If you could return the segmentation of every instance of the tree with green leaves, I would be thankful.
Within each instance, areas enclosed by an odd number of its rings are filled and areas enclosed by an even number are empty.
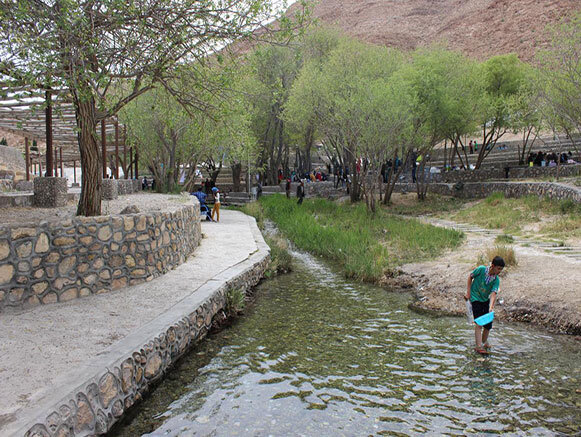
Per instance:
[[[455,86],[462,82],[458,76],[461,72],[453,61],[458,59],[458,55],[438,47],[418,49],[413,55],[411,62],[404,67],[398,74],[402,76],[410,90],[410,98],[413,130],[410,138],[409,147],[414,147],[417,155],[423,157],[419,162],[416,174],[416,188],[418,199],[425,200],[430,180],[429,165],[429,156],[435,146],[454,133],[454,129],[464,129],[466,125],[459,119],[458,115],[462,111],[456,101],[458,91]]]
[[[239,38],[248,36],[274,15],[271,0],[144,0],[139,2],[120,0],[75,0],[71,1],[9,0],[0,3],[0,36],[3,48],[0,58],[0,73],[12,78],[14,84],[31,85],[41,88],[56,87],[68,89],[75,107],[82,169],[82,189],[77,211],[79,215],[95,216],[101,213],[101,176],[99,170],[99,149],[95,132],[99,122],[115,114],[128,103],[157,86],[162,86],[182,104],[195,108],[195,100],[173,88],[173,79],[178,71],[175,67],[183,63],[194,65],[205,62],[211,52]]]
[[[581,134],[581,11],[569,19],[562,21],[550,29],[552,36],[551,44],[549,49],[539,54],[540,68],[540,90],[542,107],[546,114],[548,123],[556,135],[558,131],[564,132],[572,141],[574,133]]]
[[[483,143],[479,149],[475,168],[480,168],[484,160],[504,135],[513,128],[513,119],[511,115],[511,99],[518,95],[526,79],[526,65],[514,54],[508,54],[491,57],[481,65],[481,75],[484,86],[484,92],[480,100],[481,105],[480,109],[481,117],[480,124],[482,129]]]
[[[533,145],[545,123],[546,118],[542,106],[540,87],[540,79],[538,70],[528,65],[524,65],[524,79],[517,93],[511,96],[508,100],[508,106],[511,119],[511,125],[513,132],[522,134],[522,141],[517,146],[518,159],[520,165],[525,164],[527,157],[531,151]]]
[[[261,149],[256,167],[261,169],[264,175],[263,180],[267,185],[273,185],[278,183],[277,178],[278,168],[289,168],[290,143],[285,121],[282,116],[283,112],[290,90],[300,66],[300,60],[297,55],[296,49],[288,45],[271,45],[259,47],[250,55],[249,66],[245,88],[252,116],[252,129]]]
[[[403,56],[395,50],[368,45],[354,40],[342,39],[330,53],[324,63],[309,62],[304,66],[294,86],[284,115],[295,125],[307,125],[314,122],[316,129],[326,140],[334,143],[336,151],[350,171],[350,195],[352,201],[358,201],[362,193],[370,211],[375,211],[376,196],[380,182],[380,169],[392,147],[396,147],[392,132],[401,121],[400,115],[401,107],[394,103],[394,89],[389,86],[390,78],[400,66]]]

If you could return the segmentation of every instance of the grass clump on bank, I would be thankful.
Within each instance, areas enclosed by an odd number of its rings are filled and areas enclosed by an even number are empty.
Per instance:
[[[491,229],[502,229],[505,233],[514,234],[524,234],[531,233],[540,237],[565,239],[570,238],[581,238],[581,204],[570,200],[552,200],[548,198],[539,198],[535,196],[527,196],[519,198],[506,198],[503,193],[494,193],[481,201],[452,215],[452,220],[467,222]]]
[[[271,260],[265,275],[267,277],[278,274],[289,273],[292,269],[292,256],[290,255],[287,241],[279,236],[272,236],[264,238],[271,250],[270,254]]]
[[[322,199],[308,199],[300,206],[280,195],[262,196],[260,203],[265,216],[274,222],[280,231],[299,248],[338,263],[349,277],[364,281],[376,282],[400,264],[436,257],[445,250],[457,246],[462,238],[462,233],[423,224],[415,220],[407,220],[393,216],[382,209],[374,215],[369,214],[363,204],[340,204]]]
[[[514,267],[518,265],[518,263],[514,249],[512,247],[503,245],[498,245],[491,248],[486,249],[485,252],[480,254],[477,259],[476,264],[479,265],[490,265],[492,259],[496,256],[501,256],[504,260],[507,267]]]

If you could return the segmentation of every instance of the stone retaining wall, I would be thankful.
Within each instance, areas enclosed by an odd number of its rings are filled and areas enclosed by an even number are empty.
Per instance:
[[[484,181],[494,179],[505,179],[505,173],[504,168],[491,167],[486,169],[467,171],[452,171],[433,176],[438,176],[439,181],[446,182],[473,182]],[[509,179],[515,179],[553,177],[557,176],[557,167],[544,167],[534,166],[532,167],[511,167],[509,171]],[[581,165],[568,164],[562,165],[559,169],[559,177],[577,176],[581,174]]]
[[[96,293],[102,293],[149,280],[183,263],[199,244],[201,237],[199,204],[195,203],[172,213],[161,212],[118,216],[78,217],[55,223],[42,222],[38,225],[6,226],[0,227],[0,312],[8,307],[22,307],[66,301]]]
[[[436,194],[466,198],[483,198],[495,192],[502,192],[508,197],[520,197],[528,195],[544,196],[558,200],[569,199],[581,203],[581,189],[575,188],[554,182],[512,182],[492,181],[490,182],[479,182],[437,183],[431,182],[428,191]],[[332,181],[305,184],[305,193],[307,197],[319,197],[332,199],[347,194],[344,188],[335,189]],[[393,192],[416,192],[416,185],[411,183],[397,183]],[[296,191],[296,184],[293,184],[293,196]]]
[[[269,249],[260,235],[261,242],[257,241],[259,250],[240,265],[235,266],[224,272],[180,303],[181,313],[168,322],[163,322],[163,316],[145,326],[141,332],[147,332],[150,337],[135,348],[127,347],[128,352],[114,362],[103,365],[101,371],[81,385],[50,410],[39,415],[38,422],[31,427],[27,426],[18,434],[26,437],[41,436],[83,436],[104,434],[147,392],[153,383],[161,378],[181,356],[207,335],[215,315],[225,309],[228,290],[237,288],[247,291],[258,283],[263,276],[269,261]],[[131,338],[126,338],[118,348],[122,348],[135,341]]]
[[[22,151],[15,147],[6,146],[0,145],[0,168],[4,169],[8,169],[14,171],[25,171],[25,162]]]
[[[545,196],[557,200],[572,200],[577,202],[581,202],[581,190],[556,183],[547,182],[543,183],[509,182],[472,182],[464,183],[460,182],[455,184],[437,183],[431,183],[429,186],[429,192],[437,194],[462,198],[484,198],[495,192],[500,192],[504,193],[506,197],[519,197],[530,195]],[[416,185],[409,183],[402,183],[395,186],[394,192],[416,192]]]

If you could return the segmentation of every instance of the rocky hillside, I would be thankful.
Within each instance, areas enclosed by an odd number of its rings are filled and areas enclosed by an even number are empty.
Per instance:
[[[546,26],[581,9],[581,0],[319,0],[314,9],[314,16],[324,23],[334,25],[344,30],[347,34],[368,42],[406,49],[410,49],[436,42],[444,42],[449,48],[461,51],[467,55],[482,60],[493,55],[514,52],[523,60],[531,60],[538,49],[546,45],[549,39],[546,30]]]

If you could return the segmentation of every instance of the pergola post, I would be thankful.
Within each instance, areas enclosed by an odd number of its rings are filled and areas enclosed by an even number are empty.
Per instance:
[[[26,166],[25,164],[26,172],[26,181],[30,181],[30,156],[29,145],[29,141],[28,137],[25,137],[25,156]]]
[[[41,157],[39,153],[38,158],[39,172],[39,176],[42,177],[42,168]]]
[[[119,179],[119,128],[118,121],[115,121],[115,173],[115,179]]]
[[[124,163],[124,178],[127,179],[128,177],[128,167],[127,162],[128,164],[127,157],[127,146],[126,142],[127,136],[127,130],[125,125],[124,128],[123,143]]]
[[[58,149],[56,148],[54,148],[54,176],[57,177],[58,177]]]
[[[103,164],[102,177],[103,179],[107,178],[107,157],[106,136],[106,128],[105,121],[104,118],[101,122],[101,131],[102,153],[102,166]]]
[[[137,147],[135,150],[135,178],[138,179],[139,179],[139,171],[138,167],[139,155]]]
[[[76,172],[76,160],[74,160],[73,163],[73,171],[74,169],[73,177],[75,185],[77,183]]]
[[[52,99],[51,94],[48,89],[45,93],[46,106],[45,113],[46,146],[46,177],[52,177],[54,165],[53,160],[53,143],[52,120]]]
[[[61,177],[64,177],[63,157],[62,154],[62,147],[59,148],[60,162],[60,169]]]

